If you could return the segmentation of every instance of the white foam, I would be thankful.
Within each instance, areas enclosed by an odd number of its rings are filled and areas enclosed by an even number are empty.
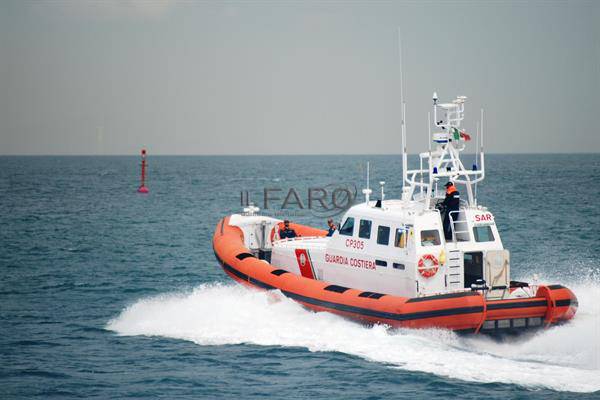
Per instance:
[[[366,327],[328,313],[314,313],[306,310],[294,302],[274,293],[257,292],[235,285],[203,285],[190,292],[170,294],[140,300],[126,309],[117,317],[108,323],[107,328],[123,335],[152,335],[189,340],[201,345],[216,345],[249,343],[259,345],[299,346],[314,351],[337,351],[408,370],[425,372],[472,382],[497,382],[515,384],[533,388],[542,387],[560,391],[591,392],[600,390],[600,305],[600,284],[574,286],[580,305],[578,314],[571,323],[542,332],[530,338],[501,343],[484,337],[461,337],[447,331],[435,330],[389,330],[382,326]]]

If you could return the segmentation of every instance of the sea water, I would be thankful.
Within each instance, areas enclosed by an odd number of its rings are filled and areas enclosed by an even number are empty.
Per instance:
[[[267,212],[291,216],[295,222],[325,227],[325,216],[307,209],[306,198],[310,187],[364,186],[365,161],[370,160],[372,189],[379,194],[378,181],[385,181],[386,198],[398,198],[401,184],[400,157],[394,156],[149,157],[149,195],[138,195],[139,159],[135,157],[0,157],[0,398],[91,398],[330,398],[349,399],[458,397],[463,398],[600,398],[600,155],[488,155],[486,168],[487,180],[477,188],[479,200],[494,213],[505,247],[511,250],[512,279],[567,284],[577,295],[580,306],[575,319],[568,324],[531,335],[499,341],[481,336],[460,336],[444,330],[394,330],[381,326],[364,326],[328,313],[314,313],[277,294],[249,290],[233,283],[217,265],[210,242],[215,226],[221,217],[241,210],[241,191],[246,191],[262,209],[264,188],[277,190]],[[291,187],[300,195],[304,208],[296,204],[283,211],[280,205]]]

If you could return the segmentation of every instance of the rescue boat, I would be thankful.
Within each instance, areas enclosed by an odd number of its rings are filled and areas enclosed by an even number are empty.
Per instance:
[[[485,162],[483,148],[483,129],[477,131],[477,162],[467,169],[459,157],[471,137],[460,127],[464,117],[466,97],[460,96],[448,103],[440,103],[434,92],[433,103],[434,122],[429,129],[429,150],[419,154],[419,168],[408,169],[405,123],[402,123],[403,190],[400,199],[386,199],[382,184],[379,199],[371,200],[372,191],[368,185],[363,191],[366,200],[347,209],[339,228],[330,237],[324,230],[293,223],[289,226],[298,234],[293,238],[280,238],[282,220],[258,214],[259,209],[251,205],[241,213],[225,217],[218,222],[212,239],[215,256],[226,273],[240,284],[263,290],[277,290],[315,312],[326,311],[371,324],[376,323],[405,328],[440,328],[473,333],[498,333],[519,332],[561,324],[573,318],[579,304],[571,290],[559,284],[542,284],[510,281],[510,252],[504,248],[492,213],[476,201],[476,185],[485,178]],[[442,188],[448,182],[461,189],[451,193],[458,203],[454,210],[442,209],[448,196]],[[467,193],[464,199],[458,193]]]

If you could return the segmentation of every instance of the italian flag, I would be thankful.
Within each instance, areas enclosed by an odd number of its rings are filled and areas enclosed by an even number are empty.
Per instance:
[[[466,141],[470,141],[471,139],[470,135],[463,131],[459,131],[458,129],[454,128],[452,128],[453,132],[453,139],[458,141],[458,140],[462,139]]]

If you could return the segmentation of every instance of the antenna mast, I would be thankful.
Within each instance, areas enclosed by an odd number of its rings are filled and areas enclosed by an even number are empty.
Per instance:
[[[372,192],[372,190],[370,188],[370,162],[367,162],[367,188],[362,190],[362,191],[365,196],[365,200],[366,204],[368,204],[370,200],[370,195]]]
[[[400,91],[401,113],[401,128],[402,150],[402,159],[403,181],[402,183],[403,191],[407,182],[407,167],[408,169],[407,160],[406,132],[405,126],[406,124],[405,117],[406,113],[405,108],[403,88],[403,71],[402,48],[402,39],[401,34],[400,27],[398,27],[398,41],[400,77]]]
[[[404,170],[405,185],[403,189],[403,200],[409,200],[413,199],[415,188],[420,188],[421,192],[413,200],[424,201],[426,210],[430,208],[432,199],[441,198],[436,189],[440,180],[446,180],[465,186],[467,193],[467,203],[471,206],[476,206],[477,200],[472,189],[485,178],[485,170],[483,146],[483,115],[478,129],[480,137],[479,166],[476,161],[471,168],[467,169],[460,158],[460,153],[466,149],[466,143],[472,139],[461,127],[464,116],[466,96],[459,96],[450,102],[439,102],[438,94],[434,92],[432,97],[433,103],[433,113],[428,115],[428,130],[429,142],[428,151],[420,153],[420,166],[416,169]],[[405,147],[403,147],[403,156],[405,157]],[[431,132],[432,127],[437,131]],[[423,191],[427,193],[423,197]]]

